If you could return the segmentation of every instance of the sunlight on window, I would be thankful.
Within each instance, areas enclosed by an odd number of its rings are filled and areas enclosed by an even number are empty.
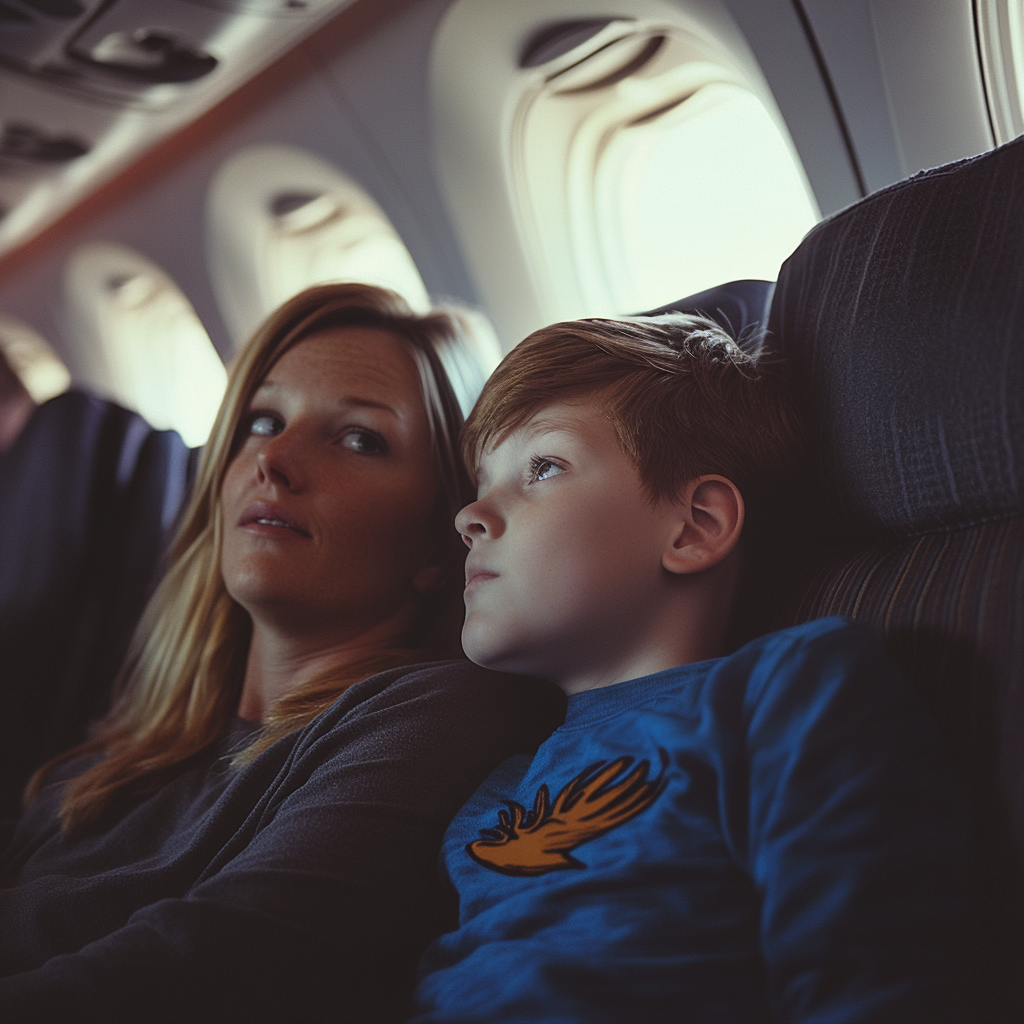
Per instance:
[[[225,162],[211,184],[208,200],[208,261],[219,302],[236,343],[242,343],[268,314],[289,298],[311,285],[336,281],[358,281],[397,290],[418,312],[430,308],[429,296],[414,261],[384,212],[364,190],[334,167],[312,154],[292,147],[269,145],[244,149]]]
[[[207,439],[226,386],[226,371],[206,332],[185,295],[161,269],[140,254],[123,246],[96,242],[77,251],[71,259],[67,273],[67,297],[76,322],[102,353],[106,365],[108,390],[114,399],[139,412],[154,428],[177,430],[190,447],[202,445]]]
[[[747,90],[724,82],[707,85],[681,104],[652,121],[622,128],[612,139],[598,164],[595,193],[598,230],[614,304],[621,310],[643,310],[730,280],[749,278],[775,280],[781,264],[818,219],[783,136],[759,100]]]
[[[732,280],[748,278],[775,280],[781,265],[820,216],[798,156],[772,96],[746,59],[700,23],[671,25],[658,17],[612,20],[590,38],[539,67],[522,67],[517,83],[519,95],[509,124],[507,174],[517,213],[516,227],[539,312],[547,319],[640,312]]]
[[[36,403],[41,404],[67,390],[71,383],[71,376],[66,366],[43,337],[26,325],[9,317],[0,316],[0,351],[15,374]]]

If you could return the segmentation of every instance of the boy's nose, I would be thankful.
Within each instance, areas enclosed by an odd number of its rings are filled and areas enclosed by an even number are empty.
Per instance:
[[[465,506],[457,515],[455,521],[455,527],[462,536],[467,546],[471,547],[475,538],[486,536],[488,531],[481,503],[477,501]]]

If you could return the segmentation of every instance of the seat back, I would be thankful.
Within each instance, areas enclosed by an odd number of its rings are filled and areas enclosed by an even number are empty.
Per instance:
[[[795,590],[781,625],[840,613],[866,622],[881,631],[890,654],[930,702],[969,778],[978,825],[978,859],[988,949],[983,950],[987,1019],[1020,1019],[1022,1007],[1024,836],[1024,137],[986,155],[916,175],[855,204],[816,227],[782,268],[771,307],[767,345],[784,355],[794,375],[807,423],[828,544]]]
[[[71,391],[37,408],[12,448],[0,460],[0,636],[0,818],[19,814],[21,792],[31,772],[46,760],[83,739],[89,722],[105,710],[131,635],[153,584],[168,533],[189,490],[193,459],[177,432],[152,430],[140,417],[111,403]]]
[[[766,324],[776,283],[759,280],[739,280],[711,288],[642,314],[646,317],[675,312],[701,315],[713,320],[736,340],[759,336]]]

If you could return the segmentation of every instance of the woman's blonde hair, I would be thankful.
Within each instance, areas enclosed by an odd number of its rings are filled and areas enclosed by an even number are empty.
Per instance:
[[[308,723],[352,683],[387,668],[457,653],[464,550],[451,521],[473,494],[457,448],[461,424],[496,358],[497,348],[474,318],[457,309],[438,309],[419,317],[398,294],[368,285],[334,284],[310,288],[284,304],[262,325],[231,367],[227,389],[200,463],[192,496],[168,555],[169,568],[141,617],[115,688],[115,703],[90,740],[48,762],[32,777],[26,790],[26,803],[35,798],[52,768],[68,760],[94,754],[100,759],[65,787],[60,812],[65,833],[94,824],[114,800],[158,788],[181,763],[221,737],[239,701],[251,631],[249,616],[228,594],[221,573],[222,514],[219,497],[226,470],[241,441],[241,423],[254,392],[283,353],[314,333],[343,327],[379,328],[405,341],[419,372],[441,481],[436,516],[441,564],[448,570],[441,588],[424,601],[419,620],[400,648],[379,651],[361,661],[322,673],[281,698],[267,712],[261,733],[235,761],[244,763],[284,735]]]

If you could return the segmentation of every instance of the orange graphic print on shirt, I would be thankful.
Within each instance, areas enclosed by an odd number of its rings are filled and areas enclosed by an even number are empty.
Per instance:
[[[473,860],[494,871],[513,876],[535,876],[562,869],[586,867],[571,855],[572,850],[603,835],[641,813],[655,801],[663,789],[668,755],[660,749],[661,771],[655,779],[649,780],[650,762],[643,759],[629,772],[634,759],[627,756],[591,764],[561,790],[552,805],[547,784],[540,785],[531,812],[515,801],[505,801],[507,810],[499,810],[497,828],[480,830],[484,838],[467,845],[466,850]]]

